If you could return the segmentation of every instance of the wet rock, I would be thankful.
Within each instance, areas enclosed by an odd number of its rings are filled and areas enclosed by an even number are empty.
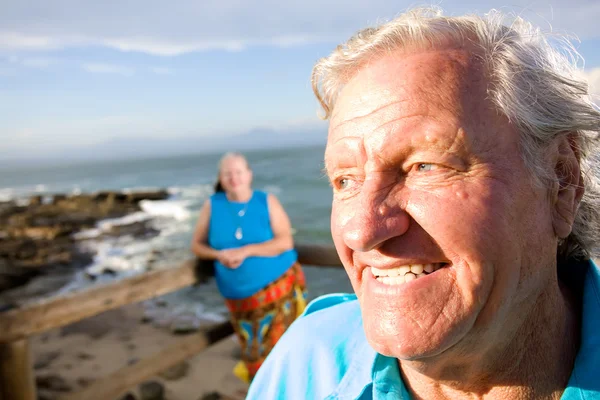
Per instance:
[[[161,298],[159,298],[155,300],[155,305],[158,307],[167,307],[168,303],[167,301]]]
[[[182,362],[160,373],[159,376],[165,379],[165,380],[172,381],[180,379],[186,376],[189,370],[190,366],[188,362]]]
[[[77,240],[73,240],[73,235],[87,229],[93,228],[98,221],[108,218],[117,218],[141,210],[138,204],[140,200],[160,200],[168,198],[168,192],[164,190],[128,193],[110,191],[72,196],[61,194],[50,196],[31,196],[28,206],[20,206],[13,202],[0,202],[0,292],[22,286],[42,275],[52,274],[56,267],[68,266],[72,269],[71,274],[83,265],[89,265],[94,254],[82,254],[77,248]],[[130,235],[144,237],[157,234],[156,230],[152,228],[146,223],[142,222],[114,228],[110,234],[114,236]]]
[[[47,375],[38,375],[36,378],[36,383],[38,388],[57,392],[68,392],[72,390],[71,386],[66,382],[66,380],[58,375],[52,374]]]
[[[117,271],[113,269],[109,268],[104,268],[102,272],[103,275],[113,276],[113,277],[117,275]]]
[[[138,221],[130,224],[120,225],[115,225],[111,227],[109,231],[105,233],[105,236],[124,236],[128,235],[137,238],[147,238],[155,236],[160,232],[154,228],[150,226],[148,221]]]
[[[165,200],[170,196],[166,190],[158,190],[160,191],[145,192],[141,192],[129,193],[127,197],[127,201],[136,203],[142,200]]]
[[[199,319],[194,316],[178,316],[171,324],[171,332],[175,334],[179,334],[180,335],[193,333],[199,330],[201,324],[200,323]]]
[[[164,386],[160,383],[156,381],[152,381],[143,383],[139,386],[140,398],[142,400],[164,400]]]

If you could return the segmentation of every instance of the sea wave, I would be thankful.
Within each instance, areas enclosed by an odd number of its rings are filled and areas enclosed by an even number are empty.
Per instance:
[[[187,208],[191,205],[190,201],[184,200],[157,200],[153,201],[147,200],[142,200],[138,204],[144,212],[151,216],[155,217],[159,216],[164,217],[171,217],[179,221],[183,221],[189,219],[191,216],[191,211]]]
[[[5,188],[1,188],[0,191],[0,201],[4,202],[13,200],[13,199],[15,195],[15,190],[12,188],[9,187]]]

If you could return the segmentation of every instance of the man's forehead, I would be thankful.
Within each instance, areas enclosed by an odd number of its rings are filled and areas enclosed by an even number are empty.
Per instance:
[[[400,51],[376,59],[366,64],[349,80],[340,93],[334,108],[330,124],[330,133],[345,125],[380,112],[386,113],[388,107],[402,107],[406,113],[417,112],[428,102],[456,102],[465,90],[481,92],[480,88],[469,88],[476,82],[481,82],[483,77],[479,63],[474,63],[471,51],[452,48],[444,50],[424,50],[413,52]]]

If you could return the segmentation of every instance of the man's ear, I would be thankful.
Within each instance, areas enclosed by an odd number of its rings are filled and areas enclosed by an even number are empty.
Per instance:
[[[555,141],[553,163],[557,187],[553,192],[553,200],[552,204],[553,208],[553,225],[554,231],[558,238],[564,239],[571,233],[576,213],[580,202],[584,192],[584,186],[580,166],[580,156],[576,141],[572,135],[562,135]]]

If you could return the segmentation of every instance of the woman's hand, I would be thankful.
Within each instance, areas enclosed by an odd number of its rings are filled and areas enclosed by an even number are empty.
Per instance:
[[[249,255],[249,250],[245,247],[236,248],[223,250],[219,251],[218,261],[222,263],[225,266],[233,269],[238,268]]]

